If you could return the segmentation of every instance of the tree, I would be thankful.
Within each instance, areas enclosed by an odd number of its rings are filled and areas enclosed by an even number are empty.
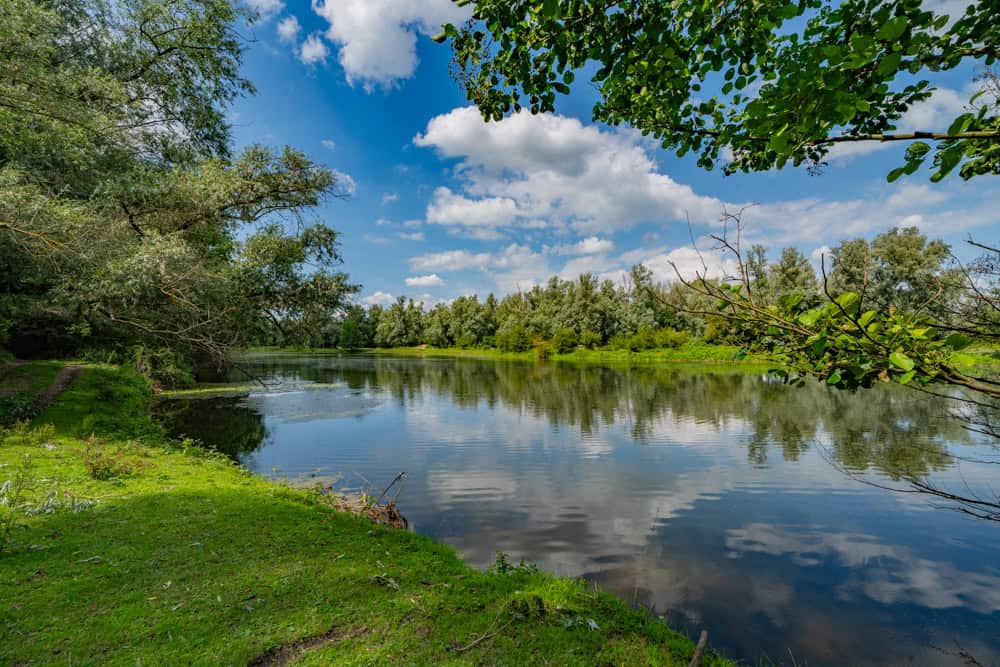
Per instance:
[[[748,281],[751,289],[758,294],[767,294],[771,292],[768,276],[768,265],[766,248],[760,244],[754,244],[748,253],[746,265]]]
[[[830,272],[828,286],[833,294],[837,296],[845,292],[855,292],[861,294],[867,292],[868,274],[870,259],[870,248],[867,240],[858,238],[843,241],[830,252]]]
[[[527,107],[533,113],[554,111],[557,95],[569,94],[578,73],[587,72],[600,97],[593,109],[594,119],[614,126],[625,122],[680,153],[695,152],[700,166],[711,169],[726,152],[733,157],[724,167],[727,172],[765,170],[790,164],[818,167],[836,144],[865,141],[899,141],[909,144],[905,165],[889,174],[891,180],[913,172],[930,159],[936,181],[958,168],[963,178],[1000,171],[1000,117],[995,96],[978,96],[948,124],[895,134],[896,123],[910,107],[929,98],[934,88],[927,75],[974,63],[990,65],[1000,56],[1000,27],[995,0],[973,1],[963,15],[950,17],[932,11],[917,0],[844,0],[780,0],[750,3],[732,0],[718,2],[622,0],[476,0],[474,21],[461,29],[447,24],[438,39],[452,41],[460,83],[487,120]]]
[[[375,334],[375,344],[380,347],[399,347],[417,345],[424,337],[424,317],[420,305],[416,304],[412,299],[408,300],[404,297],[400,297],[388,308],[380,311]]]
[[[426,325],[424,331],[424,342],[430,345],[443,348],[448,347],[455,342],[450,332],[451,313],[449,307],[444,304],[438,304],[427,314],[426,321]]]
[[[886,308],[890,306],[910,311],[926,310],[942,317],[946,307],[961,289],[961,275],[945,267],[951,258],[951,247],[940,240],[929,241],[916,227],[904,228],[895,228],[874,238],[870,246],[872,262],[870,282],[875,302]]]
[[[810,302],[815,303],[818,298],[817,283],[815,272],[809,261],[800,251],[793,247],[783,248],[779,261],[769,268],[767,282],[770,294],[774,297],[788,295],[797,296]]]
[[[0,0],[0,177],[0,266],[11,269],[0,283],[0,342],[26,354],[74,354],[92,345],[120,352],[130,347],[168,347],[184,356],[223,362],[230,347],[265,339],[286,343],[320,343],[324,326],[347,305],[347,298],[358,289],[336,268],[340,261],[336,232],[306,216],[323,199],[348,194],[335,174],[290,148],[278,151],[255,145],[233,157],[225,108],[237,97],[254,89],[239,73],[244,47],[237,28],[253,16],[227,0],[180,0],[166,4],[154,1],[34,3],[28,0]]]
[[[846,291],[834,297],[824,276],[825,302],[814,306],[797,297],[781,298],[775,305],[760,301],[749,288],[745,274],[731,281],[711,281],[700,275],[690,281],[677,274],[686,287],[704,297],[718,300],[713,314],[725,317],[744,349],[768,356],[779,365],[770,373],[798,386],[804,386],[804,377],[811,376],[839,389],[869,388],[879,383],[899,383],[944,399],[960,400],[965,406],[958,417],[968,429],[1000,439],[997,416],[1000,403],[1000,380],[993,376],[964,371],[954,365],[954,354],[980,339],[994,343],[1000,339],[995,313],[1000,312],[995,296],[1000,276],[994,269],[1000,262],[1000,249],[976,244],[989,253],[974,267],[963,269],[964,282],[951,286],[961,301],[973,303],[973,311],[957,325],[935,317],[932,309],[907,310],[874,308],[863,292]],[[967,488],[951,490],[938,487],[922,474],[904,474],[897,477],[907,485],[900,489],[874,481],[875,486],[925,494],[947,501],[954,509],[982,519],[1000,521],[1000,496],[979,494]],[[739,244],[723,234],[715,237],[739,265],[744,262]],[[973,393],[937,392],[936,384],[950,385]],[[859,476],[846,468],[845,473]]]
[[[341,324],[338,339],[338,347],[352,351],[360,348],[372,346],[370,340],[366,339],[365,325],[366,313],[364,308],[357,306],[352,306],[347,309],[347,312]]]

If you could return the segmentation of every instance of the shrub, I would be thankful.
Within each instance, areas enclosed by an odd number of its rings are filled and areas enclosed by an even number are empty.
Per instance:
[[[456,341],[456,346],[464,349],[474,347],[477,341],[475,336],[471,334],[466,334],[459,337]]]
[[[560,354],[568,353],[574,350],[579,343],[578,337],[575,331],[570,328],[561,328],[556,331],[551,340],[551,344],[555,351]]]
[[[18,392],[0,399],[0,426],[12,425],[19,422],[31,420],[39,414],[37,396],[31,392]]]
[[[88,441],[82,456],[83,464],[88,474],[92,479],[104,481],[130,476],[135,472],[135,466],[131,461],[127,460],[124,453],[121,449],[109,447],[91,437]]]
[[[188,388],[194,385],[194,381],[191,362],[179,353],[169,348],[149,348],[138,344],[131,349],[131,358],[132,364],[139,373],[150,381],[156,388],[179,389]]]
[[[647,328],[642,328],[630,338],[632,339],[630,349],[633,351],[639,351],[653,349],[658,346],[658,341],[657,334],[654,330]]]
[[[630,349],[630,336],[626,334],[619,334],[610,338],[608,342],[609,347],[615,350],[626,350]]]
[[[595,349],[600,346],[602,341],[600,335],[592,331],[585,331],[580,334],[579,340],[579,344],[588,349]]]
[[[499,330],[496,336],[496,347],[502,351],[511,352],[524,352],[531,348],[531,340],[525,327],[520,324],[512,324],[505,326]]]
[[[689,340],[689,333],[669,328],[665,328],[656,333],[657,346],[663,348],[673,348],[682,346]]]
[[[536,347],[537,358],[540,360],[546,360],[550,358],[552,351],[550,344],[543,341],[536,344],[535,349]]]

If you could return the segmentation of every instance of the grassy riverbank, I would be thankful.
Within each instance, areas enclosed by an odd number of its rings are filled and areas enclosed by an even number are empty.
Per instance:
[[[750,357],[737,359],[738,347],[712,344],[692,340],[678,347],[638,351],[580,348],[562,355],[549,349],[547,359],[551,361],[591,363],[706,363],[729,364],[765,364],[763,360]],[[393,356],[463,358],[534,361],[539,359],[539,352],[535,349],[519,352],[506,352],[493,348],[438,348],[420,347],[379,348],[360,350],[356,353]],[[291,354],[336,355],[348,354],[344,350],[328,349],[262,347],[245,350],[243,354],[249,356],[257,356]]]
[[[166,443],[147,416],[148,389],[133,375],[111,367],[87,366],[69,389],[28,428],[8,430],[0,440],[0,482],[14,480],[6,496],[17,508],[0,507],[0,518],[14,520],[0,552],[0,663],[25,665],[248,664],[642,664],[687,665],[694,648],[689,639],[667,628],[659,619],[581,583],[506,564],[484,573],[467,567],[450,548],[408,532],[381,527],[331,508],[323,496],[269,482],[188,444]],[[732,664],[710,655],[703,665]]]
[[[690,365],[737,366],[742,368],[765,369],[775,364],[763,356],[739,356],[737,346],[691,341],[677,347],[647,350],[635,352],[624,350],[579,348],[566,354],[559,354],[549,350],[546,357],[547,361],[592,364],[625,364],[671,363]],[[240,355],[247,358],[288,355],[337,356],[352,354],[430,358],[460,358],[490,360],[539,361],[539,353],[536,349],[520,352],[505,352],[492,348],[439,348],[420,346],[415,347],[380,348],[358,350],[353,352],[337,349],[278,347],[260,347],[244,350]],[[952,360],[953,366],[966,372],[988,375],[1000,376],[1000,349],[983,345],[956,353]]]

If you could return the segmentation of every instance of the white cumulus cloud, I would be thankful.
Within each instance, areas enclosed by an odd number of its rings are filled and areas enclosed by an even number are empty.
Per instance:
[[[330,53],[329,48],[319,34],[315,33],[308,36],[299,48],[298,58],[306,65],[313,65],[325,63]]]
[[[355,194],[357,190],[357,184],[353,177],[346,173],[334,169],[330,169],[333,175],[340,192],[349,195]]]
[[[614,248],[614,243],[610,240],[601,238],[594,236],[590,236],[576,243],[570,244],[561,244],[547,248],[551,253],[562,255],[590,255],[611,252]]]
[[[488,265],[492,257],[489,253],[471,253],[465,250],[454,250],[420,255],[410,259],[410,266],[415,269],[428,271],[439,270],[459,271],[471,269],[483,269]]]
[[[660,172],[638,133],[627,130],[605,131],[572,118],[551,114],[517,113],[498,122],[486,123],[474,107],[463,107],[431,119],[425,132],[413,138],[417,146],[432,148],[443,158],[459,158],[456,173],[461,183],[461,192],[444,186],[435,191],[427,211],[428,223],[468,227],[518,228],[567,227],[583,233],[628,228],[643,222],[692,220],[703,223],[716,218],[724,203],[715,198],[698,195],[689,187]]]
[[[409,277],[405,279],[405,284],[410,287],[430,287],[441,286],[445,284],[443,280],[436,274],[428,274],[428,275]]]
[[[384,306],[392,304],[395,300],[395,297],[390,293],[379,291],[376,292],[368,296],[362,298],[361,302],[367,305],[380,305]]]
[[[418,34],[428,36],[438,33],[444,23],[462,24],[471,14],[471,8],[460,8],[450,0],[313,0],[312,9],[330,24],[325,36],[339,48],[338,59],[350,83],[360,83],[367,87],[380,86],[387,89],[401,80],[412,77],[418,64],[416,45]]]
[[[285,5],[282,0],[247,0],[247,4],[252,10],[258,14],[261,22],[266,22],[278,14],[284,9]]]
[[[293,15],[282,19],[277,25],[276,29],[279,41],[289,44],[294,44],[298,37],[301,27],[297,18]]]

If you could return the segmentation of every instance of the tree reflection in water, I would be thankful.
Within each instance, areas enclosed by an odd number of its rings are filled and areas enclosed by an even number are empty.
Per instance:
[[[990,456],[989,441],[952,418],[948,402],[897,386],[850,394],[813,383],[796,389],[732,367],[701,369],[649,364],[630,368],[456,360],[367,357],[271,359],[255,366],[261,376],[283,379],[289,389],[221,399],[163,402],[174,431],[202,438],[265,475],[275,467],[290,475],[351,475],[355,471],[384,484],[402,469],[408,472],[403,508],[418,530],[454,545],[472,564],[487,565],[498,548],[558,573],[585,577],[625,598],[668,615],[680,627],[709,627],[717,644],[752,662],[765,653],[781,658],[790,648],[802,664],[949,664],[926,645],[952,646],[955,639],[981,657],[1000,656],[1000,641],[990,631],[1000,607],[1000,573],[992,566],[999,543],[983,522],[970,522],[953,512],[928,511],[928,504],[857,484],[837,471],[905,490],[911,480],[930,479],[956,487],[990,482],[964,459]],[[305,381],[336,386],[304,392],[295,388]]]

